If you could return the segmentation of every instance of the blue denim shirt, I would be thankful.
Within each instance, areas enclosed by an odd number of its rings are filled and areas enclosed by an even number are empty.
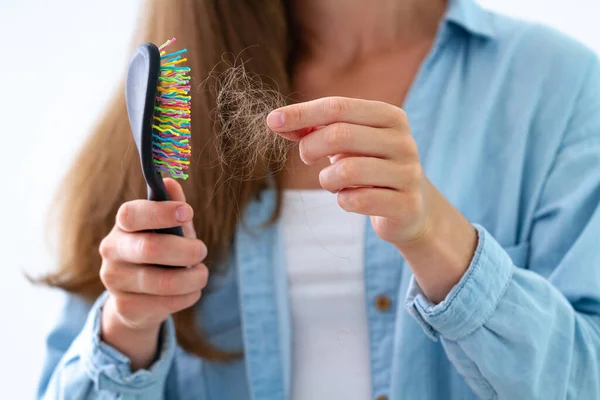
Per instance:
[[[421,292],[403,258],[393,246],[379,239],[365,217],[365,258],[364,273],[369,331],[372,396],[393,399],[600,399],[600,143],[600,62],[590,50],[550,29],[486,12],[470,0],[451,0],[433,48],[421,68],[404,106],[429,180],[476,226],[479,236],[477,250],[465,275],[442,302],[434,306]],[[277,224],[262,228],[275,203],[275,191],[267,190],[248,207],[238,230],[226,274],[213,275],[197,310],[199,322],[213,344],[232,350],[244,349],[244,358],[227,364],[207,362],[178,347],[171,319],[163,326],[160,356],[152,368],[131,373],[127,358],[99,339],[99,314],[105,294],[93,306],[69,296],[62,318],[48,337],[48,356],[39,388],[39,398],[52,399],[285,399],[290,391],[292,341],[283,250]],[[389,296],[392,308],[380,312],[374,304],[378,295]]]

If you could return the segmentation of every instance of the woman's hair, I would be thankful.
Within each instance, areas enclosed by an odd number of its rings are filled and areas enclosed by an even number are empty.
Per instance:
[[[192,72],[192,157],[188,180],[182,183],[188,202],[196,211],[195,230],[208,247],[207,267],[212,268],[226,256],[232,241],[235,228],[244,207],[266,185],[265,177],[276,168],[265,153],[255,162],[231,166],[224,157],[239,150],[228,148],[232,134],[219,136],[229,106],[236,106],[236,97],[219,97],[206,80],[230,68],[232,63],[223,63],[223,57],[243,56],[244,75],[255,77],[268,77],[282,94],[289,94],[293,37],[290,27],[287,1],[280,0],[148,0],[136,42],[161,43],[176,36],[178,48],[188,47],[188,63]],[[146,195],[137,151],[131,135],[124,99],[122,84],[109,109],[85,144],[67,175],[59,192],[59,265],[56,271],[42,278],[42,282],[94,301],[104,289],[99,277],[101,261],[98,251],[99,244],[112,228],[118,208],[123,203]],[[226,360],[236,356],[212,347],[196,328],[193,306],[174,315],[178,342],[186,350],[206,359]]]

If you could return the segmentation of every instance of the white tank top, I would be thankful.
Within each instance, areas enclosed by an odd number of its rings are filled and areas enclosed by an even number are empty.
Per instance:
[[[337,205],[337,196],[323,190],[285,190],[284,194],[281,221],[285,245],[292,325],[292,365],[291,400],[341,399],[350,400],[363,400],[371,397],[369,348],[363,271],[364,265],[363,260],[365,216],[346,212]]]

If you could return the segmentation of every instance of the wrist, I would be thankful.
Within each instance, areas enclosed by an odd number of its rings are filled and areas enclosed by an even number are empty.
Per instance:
[[[438,303],[445,299],[450,290],[459,282],[470,264],[477,245],[477,231],[467,219],[454,207],[447,200],[433,185],[429,184],[431,197],[428,206],[429,213],[424,227],[421,234],[413,240],[395,245],[410,266],[419,285],[428,299],[434,303]]]
[[[130,359],[132,371],[143,368],[147,368],[152,364],[156,357],[158,346],[161,324],[153,324],[140,327],[133,327],[124,322],[123,318],[119,315],[115,308],[112,296],[110,295],[101,311],[101,338],[104,342],[113,347],[125,355]]]

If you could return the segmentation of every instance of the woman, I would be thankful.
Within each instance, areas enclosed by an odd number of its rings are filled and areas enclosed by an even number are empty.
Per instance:
[[[470,0],[388,0],[368,3],[360,0],[248,1],[150,1],[143,39],[156,42],[175,35],[190,51],[192,71],[198,84],[227,53],[243,53],[248,71],[273,79],[282,93],[301,101],[271,112],[266,122],[275,133],[297,142],[280,174],[266,159],[247,172],[251,180],[238,180],[229,169],[215,162],[214,131],[209,114],[216,103],[207,90],[194,95],[194,148],[201,151],[184,190],[172,180],[165,180],[174,201],[156,204],[142,200],[144,189],[130,135],[121,93],[68,176],[65,192],[61,269],[45,280],[70,292],[63,316],[48,339],[48,356],[39,390],[40,398],[295,399],[470,399],[592,399],[600,397],[600,190],[600,62],[591,51],[552,30],[489,13]],[[184,226],[186,238],[140,232],[174,225]],[[160,269],[150,264],[189,265],[186,269]]]

